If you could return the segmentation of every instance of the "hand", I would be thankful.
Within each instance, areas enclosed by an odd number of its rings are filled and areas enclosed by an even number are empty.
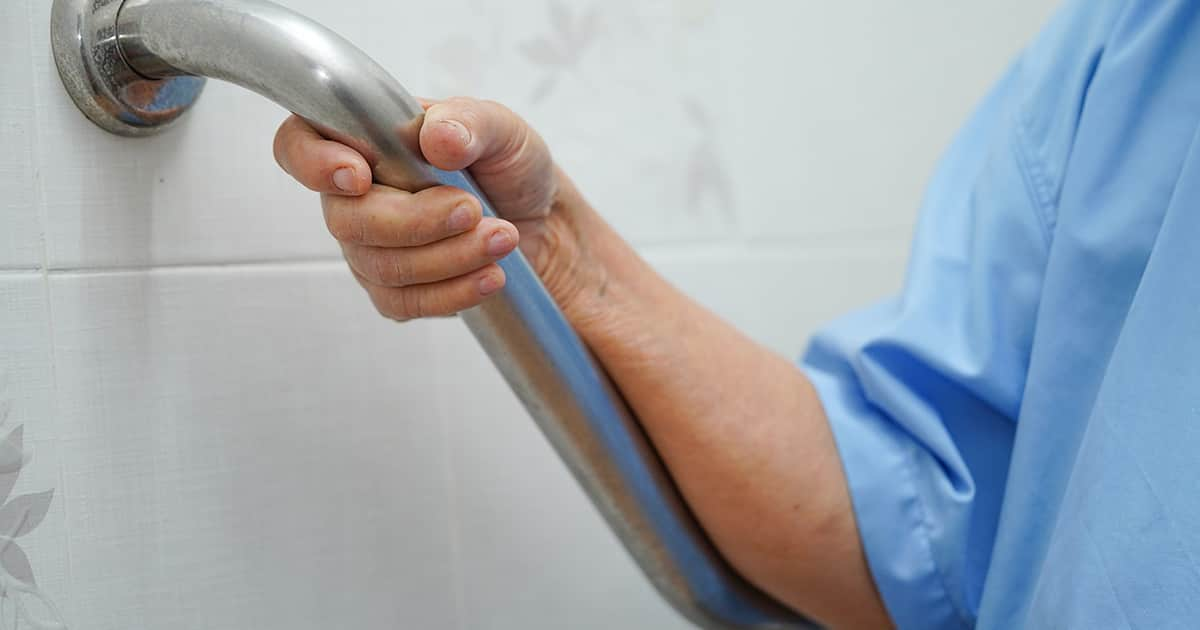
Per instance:
[[[469,169],[502,218],[482,218],[480,204],[473,196],[457,188],[442,185],[414,193],[373,183],[367,160],[348,146],[322,138],[312,127],[296,116],[289,117],[278,130],[274,145],[275,157],[283,169],[309,188],[320,193],[327,227],[340,244],[350,269],[383,315],[399,320],[452,314],[475,306],[504,286],[504,273],[496,263],[519,245],[550,291],[563,305],[579,292],[579,231],[570,227],[571,218],[583,204],[573,187],[555,166],[544,142],[521,118],[497,103],[461,98],[428,105],[419,137],[421,151],[431,164],[445,170]]]

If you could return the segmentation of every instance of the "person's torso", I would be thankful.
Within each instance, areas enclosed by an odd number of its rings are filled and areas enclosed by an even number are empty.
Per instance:
[[[1113,47],[1095,51],[1097,63],[1080,104],[1030,102],[1020,132],[1036,153],[1044,136],[1062,131],[1062,117],[1075,116],[1069,154],[1046,162],[1062,169],[1036,174],[1055,203],[1050,217],[1052,240],[999,526],[979,610],[979,628],[1159,628],[1200,626],[1200,52],[1200,2],[1130,3],[1110,12]],[[1130,22],[1153,25],[1155,37],[1119,33]]]

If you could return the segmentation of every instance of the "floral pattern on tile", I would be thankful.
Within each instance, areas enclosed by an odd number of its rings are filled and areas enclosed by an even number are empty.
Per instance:
[[[55,603],[39,589],[31,561],[17,540],[33,531],[45,518],[54,496],[53,489],[13,496],[12,493],[22,469],[30,463],[32,453],[24,445],[24,425],[7,426],[12,401],[6,394],[4,375],[0,373],[0,431],[7,432],[0,442],[0,630],[17,630],[24,627],[33,630],[57,630],[67,628]]]

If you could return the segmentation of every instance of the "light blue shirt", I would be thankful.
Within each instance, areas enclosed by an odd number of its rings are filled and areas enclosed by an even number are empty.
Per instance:
[[[1200,1],[1076,0],[1068,3],[997,85],[942,160],[926,195],[904,290],[897,298],[840,320],[815,338],[802,363],[819,392],[842,456],[870,568],[889,611],[901,628],[1070,629],[1200,627]]]

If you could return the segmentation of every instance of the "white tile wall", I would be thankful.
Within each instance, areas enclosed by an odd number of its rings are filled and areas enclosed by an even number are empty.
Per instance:
[[[41,247],[33,161],[34,106],[33,93],[29,87],[32,81],[33,63],[29,57],[31,28],[27,1],[0,2],[0,58],[6,61],[0,69],[0,189],[4,193],[0,198],[0,217],[4,217],[0,229],[0,269],[34,268],[41,264]]]
[[[2,0],[0,9],[0,97],[0,394],[0,441],[18,424],[32,458],[22,468],[13,496],[54,490],[45,520],[18,541],[43,593],[75,630],[402,628],[470,630],[686,628],[651,590],[458,321],[395,325],[377,318],[338,260],[312,195],[290,182],[272,163],[269,140],[284,112],[257,96],[214,82],[185,124],[158,139],[130,140],[107,136],[82,118],[62,91],[48,49],[49,0]],[[1051,9],[1052,0],[1001,3],[658,0],[449,0],[439,3],[285,0],[361,45],[420,95],[471,93],[504,101],[533,121],[590,198],[672,281],[765,344],[786,355],[797,355],[814,328],[840,313],[896,290],[923,182],[942,147],[988,85]]]
[[[725,3],[737,39],[727,42],[730,89],[748,97],[729,131],[737,143],[733,152],[743,159],[734,164],[745,232],[756,240],[786,241],[806,235],[850,234],[911,224],[921,191],[941,151],[968,114],[1057,3],[1039,0],[993,3],[955,3],[936,0],[910,2],[771,2]]]
[[[452,627],[456,618],[452,533],[443,436],[432,396],[431,351],[426,322],[400,328],[378,320],[339,264],[52,275],[50,287],[59,403],[56,413],[62,450],[74,588],[69,609],[76,624],[99,629],[175,629]]]
[[[662,248],[649,252],[648,259],[675,285],[747,333],[757,341],[785,356],[798,356],[812,331],[841,314],[894,292],[901,282],[907,255],[907,231],[895,231],[820,244],[784,247],[759,245],[752,251],[722,245],[674,250]]]

